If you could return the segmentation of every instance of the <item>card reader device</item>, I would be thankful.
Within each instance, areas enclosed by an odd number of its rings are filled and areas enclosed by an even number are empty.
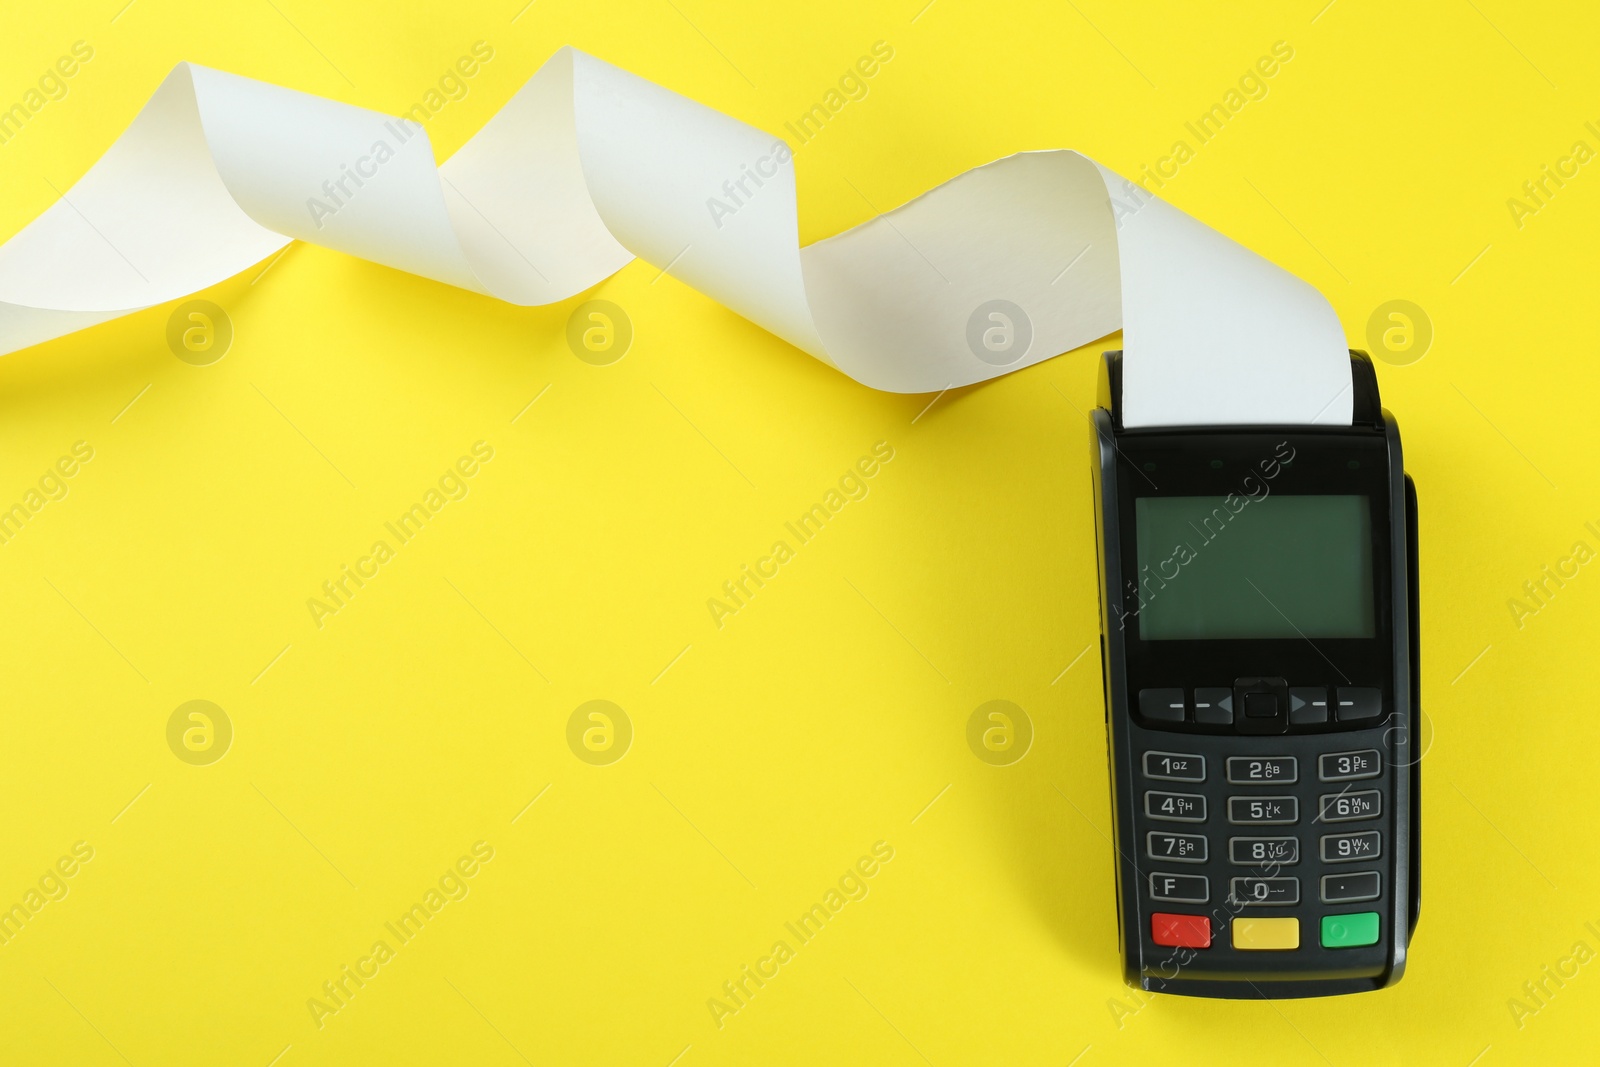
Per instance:
[[[1091,442],[1101,598],[1102,660],[1112,795],[1118,913],[1125,979],[1145,990],[1221,998],[1287,998],[1369,991],[1400,980],[1419,907],[1419,723],[1416,492],[1403,467],[1398,425],[1379,404],[1376,376],[1365,353],[1350,352],[1354,413],[1350,424],[1125,427],[1121,415],[1121,352],[1107,352]]]

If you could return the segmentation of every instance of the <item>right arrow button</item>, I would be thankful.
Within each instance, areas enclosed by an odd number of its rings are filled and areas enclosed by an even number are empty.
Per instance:
[[[1328,701],[1328,691],[1320,687],[1291,687],[1289,691],[1289,716],[1291,724],[1296,725],[1324,724],[1330,720]]]

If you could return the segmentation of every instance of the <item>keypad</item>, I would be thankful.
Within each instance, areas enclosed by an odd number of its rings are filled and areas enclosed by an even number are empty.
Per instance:
[[[1206,817],[1206,798],[1200,795],[1157,791],[1148,791],[1144,794],[1145,814],[1152,819],[1182,822],[1204,822]]]
[[[1290,825],[1298,822],[1298,800],[1292,796],[1230,796],[1228,800],[1228,820],[1237,825]]]
[[[1339,745],[1341,723],[1382,724],[1382,690],[1353,687],[1287,686],[1282,678],[1237,679],[1235,686],[1148,689],[1138,692],[1140,718],[1167,741],[1137,752],[1139,858],[1150,940],[1157,946],[1223,952],[1352,952],[1380,942],[1385,911],[1383,802],[1388,768],[1379,747],[1360,748],[1355,735]],[[1218,735],[1218,727],[1243,735],[1236,746]],[[1371,733],[1359,737],[1371,746]]]
[[[1295,757],[1281,756],[1269,756],[1261,757],[1252,756],[1248,757],[1229,757],[1226,761],[1226,777],[1229,784],[1294,784],[1298,777],[1298,765]]]
[[[1335,794],[1323,794],[1319,801],[1319,820],[1323,822],[1337,822],[1361,820],[1375,818],[1381,814],[1381,794],[1377,789],[1356,791],[1346,791]]]
[[[1152,831],[1146,834],[1147,854],[1152,859],[1191,863],[1202,863],[1208,860],[1208,839],[1203,835]]]

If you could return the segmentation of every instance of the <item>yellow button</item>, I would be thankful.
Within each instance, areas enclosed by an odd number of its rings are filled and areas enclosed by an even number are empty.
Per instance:
[[[1266,918],[1241,917],[1234,918],[1232,925],[1232,946],[1237,950],[1284,950],[1299,948],[1300,939],[1298,919],[1290,917]]]

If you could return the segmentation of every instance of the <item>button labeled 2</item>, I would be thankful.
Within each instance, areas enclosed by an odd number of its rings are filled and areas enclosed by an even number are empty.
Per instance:
[[[1282,756],[1263,757],[1229,757],[1226,761],[1226,771],[1227,781],[1232,784],[1266,784],[1293,783],[1297,781],[1297,761],[1294,757]]]

